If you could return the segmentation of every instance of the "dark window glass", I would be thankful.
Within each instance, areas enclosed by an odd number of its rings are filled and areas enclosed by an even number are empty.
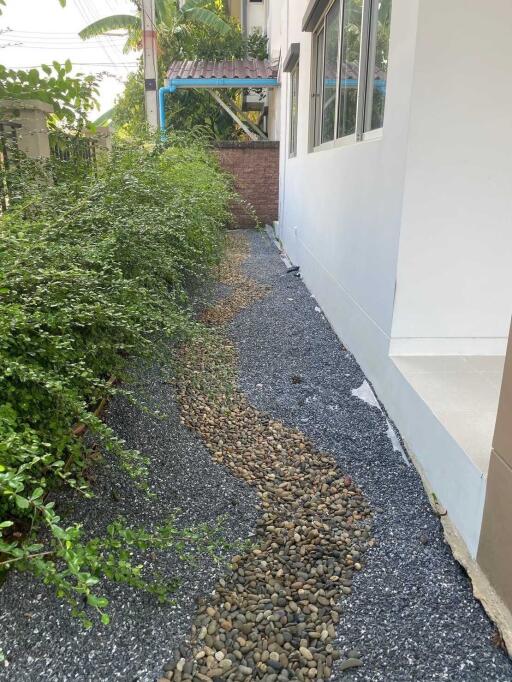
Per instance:
[[[316,40],[315,65],[316,63],[315,82],[315,88],[313,94],[314,102],[313,100],[314,117],[313,121],[314,125],[314,145],[317,146],[320,142],[321,112],[322,93],[323,81],[324,47],[324,31],[323,27],[318,34]]]
[[[290,75],[290,90],[291,88],[290,97],[290,139],[289,152],[290,156],[294,156],[297,151],[297,135],[298,113],[298,95],[299,73],[299,67],[297,63]]]
[[[344,137],[356,133],[357,112],[360,70],[361,32],[363,15],[363,0],[343,0],[341,58],[338,115],[338,124],[337,137]]]
[[[369,58],[367,103],[366,110],[365,131],[374,130],[383,127],[387,80],[391,8],[392,4],[391,0],[380,0],[374,8],[371,29],[371,36]]]
[[[323,77],[321,143],[323,143],[334,139],[336,106],[336,87],[338,68],[339,34],[339,2],[337,1],[331,8],[326,16],[325,29],[325,53]]]

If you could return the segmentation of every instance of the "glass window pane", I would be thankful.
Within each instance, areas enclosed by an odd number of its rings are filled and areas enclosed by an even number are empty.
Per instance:
[[[321,112],[321,99],[323,79],[323,64],[324,42],[324,32],[323,27],[318,34],[316,40],[315,64],[316,64],[315,80],[314,105],[314,131],[313,135],[314,139],[314,146],[320,145]]]
[[[297,145],[297,133],[298,111],[298,81],[299,69],[298,64],[293,70],[291,74],[291,79],[290,86],[291,90],[290,97],[290,140],[289,155],[296,155]]]
[[[378,0],[378,6],[374,14],[374,21],[371,30],[370,58],[368,76],[368,97],[365,131],[374,130],[383,127],[387,79],[391,10],[392,0]]]
[[[338,66],[339,26],[339,1],[337,0],[331,8],[326,17],[325,30],[325,53],[323,79],[322,106],[322,116],[321,143],[334,139],[335,125],[336,99],[336,86]]]
[[[338,125],[337,136],[342,137],[354,134],[356,131],[359,82],[361,38],[361,31],[363,15],[363,0],[344,0],[343,11],[340,80],[338,114]]]

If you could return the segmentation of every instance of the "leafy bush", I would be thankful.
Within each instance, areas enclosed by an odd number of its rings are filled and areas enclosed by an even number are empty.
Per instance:
[[[72,65],[71,61],[67,60],[63,65],[56,61],[49,65],[44,64],[39,68],[44,72],[43,76],[38,68],[26,70],[21,69],[17,70],[7,68],[0,64],[0,99],[30,100],[35,99],[52,105],[55,113],[55,119],[70,124],[76,124],[84,119],[85,114],[94,108],[99,91],[94,76],[85,76],[81,73],[71,77]]]
[[[80,474],[85,455],[83,440],[74,436],[73,425],[84,424],[103,441],[104,446],[119,456],[125,469],[143,485],[146,461],[138,452],[129,452],[92,410],[100,399],[114,392],[108,377],[122,375],[128,357],[153,353],[155,335],[178,338],[189,330],[186,287],[191,280],[204,277],[219,258],[230,195],[229,184],[211,155],[199,142],[162,149],[146,146],[119,148],[99,165],[96,175],[54,185],[40,181],[46,171],[27,161],[18,169],[24,180],[9,209],[0,220],[0,571],[13,565],[23,570],[32,570],[71,602],[77,613],[88,623],[88,618],[78,605],[84,601],[101,612],[106,600],[96,594],[98,579],[98,546],[82,544],[80,527],[65,527],[46,495],[62,482],[87,493],[87,486]],[[123,565],[110,571],[136,582],[136,568]],[[34,538],[41,523],[47,528],[42,542]],[[165,528],[152,539],[157,544],[170,529]],[[129,546],[127,533],[116,528],[125,546]],[[137,545],[142,536],[131,534],[132,544]]]

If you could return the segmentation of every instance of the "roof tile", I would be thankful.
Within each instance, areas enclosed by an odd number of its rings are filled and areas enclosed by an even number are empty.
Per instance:
[[[259,60],[251,58],[240,60],[231,60],[213,61],[201,60],[173,61],[170,66],[167,75],[170,80],[194,78],[194,79],[209,78],[238,78],[265,79],[277,77],[277,72],[269,60]]]

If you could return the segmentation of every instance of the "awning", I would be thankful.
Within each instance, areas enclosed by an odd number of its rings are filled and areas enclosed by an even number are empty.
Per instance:
[[[159,90],[159,102],[160,124],[161,130],[165,132],[166,127],[165,106],[165,95],[182,88],[204,88],[209,90],[211,95],[243,129],[251,139],[256,139],[261,132],[258,127],[249,121],[242,121],[240,117],[241,113],[232,101],[229,107],[214,90],[218,88],[236,89],[243,88],[271,88],[278,87],[277,68],[268,60],[259,60],[251,58],[240,60],[221,60],[217,61],[199,60],[173,61],[168,69],[166,85]],[[254,134],[255,129],[258,134]]]
[[[240,60],[222,60],[218,61],[198,60],[176,61],[172,62],[168,70],[167,77],[170,85],[181,87],[185,84],[181,81],[194,81],[193,87],[212,87],[212,81],[218,83],[217,87],[222,87],[222,84],[217,82],[224,80],[231,81],[240,81],[239,87],[245,87],[241,84],[245,81],[259,81],[252,87],[262,86],[260,80],[270,84],[264,87],[277,86],[277,70],[269,60],[259,60],[251,58]],[[237,87],[229,85],[225,87]]]
[[[300,43],[291,43],[283,64],[283,72],[291,72],[294,68],[298,61],[300,57]]]

